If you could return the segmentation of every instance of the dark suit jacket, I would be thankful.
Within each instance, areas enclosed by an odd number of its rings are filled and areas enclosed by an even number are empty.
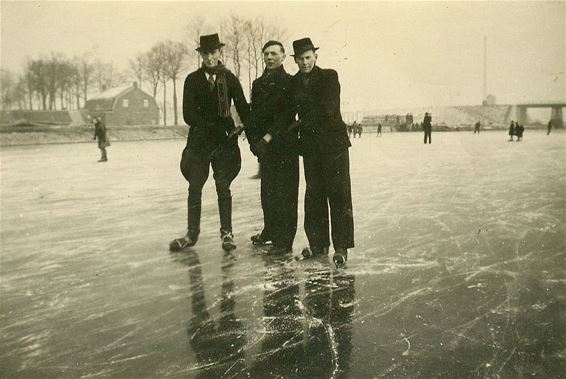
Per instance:
[[[95,125],[94,138],[98,138],[98,147],[101,148],[110,146],[110,144],[107,138],[107,132],[105,124],[99,121],[95,123]]]
[[[273,139],[271,143],[273,150],[281,152],[291,150],[295,150],[298,139],[296,130],[292,133],[282,136],[294,119],[296,112],[293,102],[291,83],[292,76],[288,74],[282,66],[274,72],[269,74],[265,73],[253,82],[251,99],[252,98],[250,119],[249,124],[246,129],[246,134],[250,143],[254,143],[268,133],[272,135]]]
[[[204,69],[200,68],[187,76],[184,83],[183,106],[183,116],[185,121],[190,127],[187,141],[187,145],[203,152],[210,152],[217,146],[225,141],[228,133],[235,127],[232,117],[223,118],[218,115],[218,108],[219,104],[216,85],[212,92],[209,88]],[[249,116],[249,106],[246,100],[240,83],[234,74],[226,69],[226,75],[228,90],[228,96],[230,105],[233,101],[242,123],[247,124]],[[233,139],[232,143],[237,144],[237,139]]]
[[[300,131],[300,148],[303,155],[326,153],[337,153],[351,146],[347,131],[347,127],[342,119],[340,109],[340,85],[337,72],[330,69],[321,69],[316,65],[309,74],[308,86],[303,86],[303,74],[297,73],[293,78],[293,87],[294,99],[301,122]]]
[[[422,126],[424,130],[431,130],[432,128],[431,121],[432,119],[430,115],[428,115],[424,117]]]

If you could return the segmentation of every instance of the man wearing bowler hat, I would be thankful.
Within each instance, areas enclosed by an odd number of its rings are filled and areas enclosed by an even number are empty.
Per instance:
[[[340,109],[340,85],[337,72],[330,69],[322,69],[317,66],[317,48],[308,37],[293,42],[294,59],[300,71],[293,77],[294,99],[300,121],[300,149],[303,159],[306,184],[304,228],[309,242],[309,247],[304,249],[302,254],[306,258],[327,254],[330,243],[329,232],[329,223],[331,223],[331,235],[335,253],[333,258],[336,265],[341,266],[346,263],[349,248],[354,247],[354,229],[349,166],[349,147],[351,146],[346,126],[342,119]]]
[[[189,183],[188,194],[188,226],[185,236],[173,240],[170,244],[170,251],[178,251],[196,244],[200,233],[201,201],[202,189],[209,175],[209,168],[212,167],[218,202],[220,221],[220,233],[223,249],[227,252],[236,248],[232,232],[232,198],[230,185],[241,169],[241,158],[237,138],[228,138],[235,127],[230,111],[232,100],[242,122],[246,125],[249,115],[249,107],[238,79],[220,61],[221,49],[224,44],[220,42],[218,34],[200,36],[200,46],[196,49],[201,55],[203,62],[202,67],[188,75],[184,83],[183,106],[183,115],[185,122],[190,126],[186,146],[183,151],[180,165],[182,174]]]
[[[262,48],[265,69],[264,74],[253,82],[252,91],[251,117],[246,132],[252,152],[257,156],[261,166],[261,202],[264,218],[264,227],[261,233],[250,238],[255,245],[263,245],[272,240],[273,247],[266,254],[273,255],[283,254],[291,251],[297,227],[297,219],[299,172],[298,137],[297,130],[290,128],[296,114],[291,91],[291,76],[285,70],[282,63],[285,58],[285,49],[279,41],[268,41]]]

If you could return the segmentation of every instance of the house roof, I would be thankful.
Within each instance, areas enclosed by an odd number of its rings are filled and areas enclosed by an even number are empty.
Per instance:
[[[133,91],[139,91],[143,93],[149,97],[150,95],[146,93],[142,90],[135,84],[131,86],[125,86],[108,89],[99,93],[95,94],[89,98],[85,105],[85,109],[96,110],[109,110],[113,109],[117,101],[122,97]]]
[[[124,87],[119,87],[111,88],[94,95],[89,98],[89,100],[106,100],[113,99],[122,95],[135,88],[134,86],[122,86]]]

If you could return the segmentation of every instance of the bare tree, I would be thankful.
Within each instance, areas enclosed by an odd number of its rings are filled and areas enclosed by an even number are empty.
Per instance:
[[[28,62],[26,69],[26,74],[31,84],[31,87],[36,94],[43,110],[47,110],[47,92],[48,94],[46,76],[47,78],[47,66],[44,59],[40,59],[32,60]]]
[[[17,104],[18,109],[22,110],[29,109],[27,106],[28,89],[27,84],[25,79],[25,75],[20,75],[15,86],[13,96],[14,94],[14,99]]]
[[[171,80],[173,84],[173,98],[174,120],[174,125],[178,125],[178,110],[176,88],[176,82],[181,72],[185,70],[186,66],[188,66],[188,61],[189,55],[188,50],[185,45],[179,42],[175,42],[168,40],[163,43],[162,50],[164,61],[164,76]]]
[[[109,63],[96,60],[94,63],[94,76],[98,86],[99,90],[106,88],[112,88],[124,83],[124,79],[120,73],[116,69],[113,63]]]
[[[161,73],[160,68],[159,57],[157,52],[152,49],[145,53],[142,60],[143,66],[144,76],[149,82],[151,86],[153,99],[154,98],[156,101],[157,89],[160,82],[160,77]]]
[[[76,64],[78,71],[79,78],[82,88],[83,99],[85,103],[88,99],[88,90],[91,84],[93,79],[94,65],[91,58],[91,53],[87,52],[81,56],[78,60]]]
[[[51,53],[51,56],[45,60],[46,68],[46,82],[48,98],[48,104],[49,110],[56,109],[56,102],[57,90],[59,86],[61,65],[62,58],[61,54]]]
[[[261,74],[263,66],[262,61],[262,47],[265,42],[265,35],[266,29],[264,21],[262,18],[257,18],[253,20],[249,20],[245,22],[244,33],[246,37],[247,44],[247,48],[245,60],[248,66],[248,74],[249,90],[251,94],[251,83]]]
[[[188,34],[187,43],[187,49],[190,56],[196,63],[197,70],[201,64],[201,58],[199,53],[195,49],[199,44],[200,40],[200,36],[204,34],[206,30],[210,28],[210,27],[202,16],[197,16],[191,20],[188,24],[186,28]]]
[[[159,83],[163,84],[163,115],[164,125],[166,125],[166,84],[169,79],[166,74],[165,70],[166,54],[167,49],[164,42],[159,42],[152,47],[148,53],[148,73],[150,76],[150,80],[156,80],[152,83],[154,90],[154,97],[156,94]]]
[[[71,108],[70,93],[73,87],[73,80],[74,72],[75,68],[71,61],[66,59],[59,62],[57,76],[58,87],[60,102],[61,109],[65,108],[69,109]]]
[[[13,94],[16,83],[14,74],[10,71],[3,69],[0,72],[0,106],[4,109],[10,109],[15,100]]]
[[[226,24],[226,53],[233,66],[234,73],[238,79],[240,79],[242,60],[241,58],[242,52],[246,50],[244,33],[245,21],[235,15],[231,15],[229,19],[223,24]]]
[[[138,53],[134,58],[129,60],[129,67],[130,71],[129,72],[136,80],[139,84],[140,89],[142,86],[142,82],[144,75],[144,54],[140,53]]]
[[[270,26],[266,27],[266,33],[267,39],[269,39],[276,40],[280,42],[285,43],[287,39],[287,33],[286,29],[281,27],[277,26],[278,22],[273,22]]]

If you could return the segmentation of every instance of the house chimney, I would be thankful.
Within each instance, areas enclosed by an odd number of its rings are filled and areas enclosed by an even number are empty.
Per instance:
[[[138,88],[138,84],[136,80],[135,82],[134,80],[133,85],[134,88]]]

